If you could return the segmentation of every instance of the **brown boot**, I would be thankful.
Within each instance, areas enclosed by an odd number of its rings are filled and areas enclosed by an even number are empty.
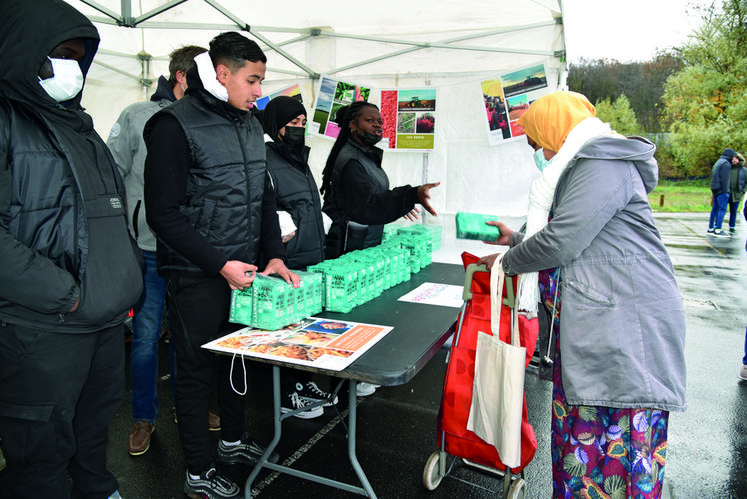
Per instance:
[[[128,448],[129,454],[134,456],[143,454],[148,450],[150,445],[151,435],[155,428],[155,425],[146,421],[141,421],[134,424],[128,440]]]

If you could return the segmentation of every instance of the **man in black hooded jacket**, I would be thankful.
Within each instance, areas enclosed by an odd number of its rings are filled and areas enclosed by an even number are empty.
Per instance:
[[[82,87],[99,42],[97,30],[82,14],[60,0],[38,0],[31,2],[0,0],[3,21],[0,27],[0,247],[0,441],[7,463],[4,485],[10,498],[69,498],[67,474],[73,479],[72,497],[103,498],[117,493],[117,481],[106,468],[107,429],[122,401],[124,385],[123,323],[127,310],[135,303],[143,288],[137,248],[127,232],[124,205],[124,189],[110,153],[80,105]]]

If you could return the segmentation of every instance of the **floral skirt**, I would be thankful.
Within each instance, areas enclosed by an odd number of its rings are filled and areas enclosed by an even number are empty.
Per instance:
[[[661,497],[666,455],[667,441],[668,411],[649,409],[621,409],[591,406],[571,406],[566,401],[562,384],[560,350],[558,349],[554,366],[553,381],[552,434],[553,498],[576,498],[649,499]]]

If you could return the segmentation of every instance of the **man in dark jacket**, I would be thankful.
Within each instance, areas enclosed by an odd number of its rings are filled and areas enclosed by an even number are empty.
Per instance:
[[[143,131],[146,121],[160,110],[184,96],[187,85],[186,72],[195,65],[193,58],[207,50],[198,46],[184,46],[170,53],[169,78],[159,77],[156,91],[147,102],[136,102],[126,107],[113,125],[107,142],[123,178],[127,192],[127,206],[131,230],[143,253],[146,264],[144,279],[145,289],[134,308],[133,335],[131,344],[130,367],[132,390],[132,412],[134,423],[128,441],[128,452],[132,455],[142,455],[148,450],[159,407],[157,387],[158,349],[165,298],[165,284],[157,270],[156,255],[156,237],[146,222],[143,192],[144,188],[144,164],[147,151],[143,137]],[[220,421],[218,415],[210,414],[209,425],[211,430],[220,430]],[[176,373],[175,364],[172,360],[170,367],[173,389]]]
[[[222,433],[218,448],[218,461],[228,464],[254,464],[264,452],[265,448],[244,434],[243,398],[231,386],[244,386],[243,372],[238,369],[234,380],[230,380],[231,360],[229,356],[215,356],[200,346],[230,331],[228,320],[231,289],[242,289],[252,285],[260,252],[268,258],[264,274],[276,273],[297,286],[300,278],[287,269],[273,192],[268,180],[262,129],[250,111],[259,96],[266,69],[266,57],[256,43],[233,31],[219,35],[211,41],[209,52],[195,57],[196,67],[187,72],[188,88],[185,97],[157,113],[146,125],[144,135],[148,150],[145,166],[145,198],[148,222],[158,237],[157,255],[159,271],[164,273],[177,362],[176,405],[180,437],[187,463],[185,492],[192,497],[230,498],[239,496],[239,487],[216,471],[211,458],[211,441],[206,423],[213,367],[217,360],[218,400],[221,413]]]
[[[123,320],[143,289],[138,250],[128,234],[124,206],[124,189],[111,155],[80,104],[84,80],[100,41],[96,28],[81,14],[61,0],[22,2],[0,0],[3,21],[0,30],[0,237],[0,438],[7,465],[5,484],[9,498],[70,498],[67,475],[72,478],[72,497],[104,498],[116,493],[118,482],[106,468],[108,426],[120,406],[124,387]]]
[[[712,206],[712,210],[710,215],[708,232],[717,236],[729,236],[721,228],[728,205],[730,197],[730,186],[731,166],[738,163],[738,159],[734,150],[727,147],[722,153],[719,159],[714,165],[712,169],[711,188],[713,197]]]

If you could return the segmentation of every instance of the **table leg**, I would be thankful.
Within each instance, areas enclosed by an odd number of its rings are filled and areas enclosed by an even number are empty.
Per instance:
[[[354,379],[349,381],[349,407],[348,422],[349,426],[348,439],[348,453],[351,464],[356,473],[367,496],[375,499],[376,496],[370,484],[357,459],[356,452],[356,426],[357,404],[357,383]]]
[[[280,371],[278,366],[273,366],[273,402],[274,426],[275,434],[267,449],[246,480],[244,498],[251,499],[251,488],[254,481],[263,467],[279,472],[288,474],[347,491],[366,496],[373,499],[377,497],[372,488],[356,457],[356,433],[357,399],[356,393],[357,381],[349,380],[348,445],[348,453],[350,462],[362,486],[358,487],[297,470],[278,464],[269,463],[267,459],[280,441],[283,416],[287,416],[291,414],[282,415],[280,401]]]
[[[280,439],[282,430],[280,396],[281,396],[280,381],[280,368],[275,365],[272,366],[273,378],[273,396],[274,436],[263,455],[253,469],[245,484],[245,499],[251,499],[251,488],[252,484],[265,464],[268,463],[267,459],[271,455]]]

